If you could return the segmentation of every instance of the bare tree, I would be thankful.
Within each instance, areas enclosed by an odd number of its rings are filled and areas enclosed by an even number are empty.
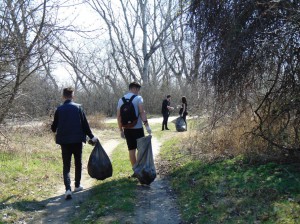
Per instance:
[[[37,3],[27,0],[20,1],[8,0],[4,0],[0,9],[0,39],[1,37],[0,46],[0,74],[1,78],[0,89],[0,102],[1,106],[0,113],[0,122],[1,124],[11,107],[19,91],[21,86],[31,75],[35,73],[44,65],[48,64],[46,57],[43,62],[42,59],[47,51],[47,43],[52,40],[53,30],[50,28],[54,26],[46,17],[51,9],[47,8],[47,0]]]
[[[252,1],[200,1],[192,0],[190,6],[191,11],[190,23],[196,38],[201,43],[205,40],[210,40],[203,43],[209,48],[215,49],[205,61],[203,65],[210,73],[207,80],[214,88],[216,99],[222,106],[217,110],[231,112],[235,109],[239,113],[245,113],[245,108],[252,111],[257,126],[252,130],[252,134],[264,140],[271,147],[278,148],[292,152],[296,150],[300,151],[299,137],[299,94],[300,86],[299,79],[300,59],[299,55],[300,37],[299,16],[300,2],[291,0],[279,1],[256,0]]]
[[[186,13],[188,9],[187,4],[183,4],[183,2],[180,2],[180,11],[183,15],[174,20],[169,29],[170,36],[165,40],[163,40],[164,44],[162,44],[162,53],[167,64],[176,79],[177,79],[182,91],[186,89],[187,85],[192,86],[198,82],[200,77],[200,67],[202,59],[205,55],[206,49],[202,49],[202,47],[199,43],[198,39],[196,43],[191,37],[193,35],[187,26],[186,21]]]
[[[178,16],[177,11],[175,11],[176,6],[173,0],[164,1],[132,0],[122,0],[116,5],[109,1],[100,0],[86,1],[99,15],[103,20],[107,28],[112,51],[111,55],[122,78],[127,83],[132,80],[138,80],[143,82],[145,86],[149,85],[149,67],[152,55],[160,48],[168,34],[168,29],[174,18]]]

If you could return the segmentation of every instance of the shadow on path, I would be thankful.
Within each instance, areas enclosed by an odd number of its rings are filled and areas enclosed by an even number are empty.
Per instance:
[[[91,194],[91,188],[89,188],[79,192],[73,193],[72,198],[71,200],[65,200],[63,195],[56,196],[41,202],[39,203],[44,204],[45,204],[46,210],[42,210],[32,221],[28,221],[28,223],[46,223],[57,224],[68,223],[71,218],[72,218],[73,214],[80,210],[80,204],[85,201],[87,197]]]

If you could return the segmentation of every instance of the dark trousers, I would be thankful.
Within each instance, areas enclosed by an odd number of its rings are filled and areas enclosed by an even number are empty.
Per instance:
[[[169,128],[167,126],[169,114],[169,112],[165,113],[163,113],[163,118],[162,129],[167,128]]]
[[[82,143],[74,143],[72,144],[65,144],[61,145],[62,152],[63,168],[63,174],[64,182],[66,190],[71,190],[70,170],[71,164],[72,155],[74,155],[75,167],[75,187],[79,187],[80,186],[82,167],[82,150],[83,146]]]
[[[184,113],[182,117],[185,122],[186,126],[186,130],[187,129],[187,125],[186,118],[187,115]]]

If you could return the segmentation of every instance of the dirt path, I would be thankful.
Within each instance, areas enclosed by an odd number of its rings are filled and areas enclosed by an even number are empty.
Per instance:
[[[137,203],[134,215],[134,223],[143,224],[141,223],[150,224],[177,224],[181,223],[180,213],[175,202],[174,195],[168,185],[167,181],[161,178],[159,174],[159,170],[157,170],[158,175],[154,182],[150,186],[140,185],[137,188],[137,197],[138,195]],[[158,155],[161,145],[154,136],[152,139],[152,146],[154,157],[156,163],[158,160]]]
[[[158,169],[157,172],[157,177],[153,183],[149,186],[141,185],[137,185],[137,202],[133,217],[124,217],[119,221],[120,223],[153,224],[177,224],[181,223],[180,214],[176,205],[174,195],[170,189],[167,181],[160,177]],[[54,196],[45,201],[45,209],[35,217],[35,219],[27,223],[46,223],[57,224],[68,223],[68,221],[72,216],[76,210],[80,211],[80,204],[87,199],[91,192],[91,188],[94,184],[95,180],[89,177],[86,168],[88,164],[83,164],[82,183],[84,187],[83,191],[73,194],[72,200],[64,200],[64,186],[62,182],[59,188]],[[116,138],[116,136],[111,136],[111,138],[101,142],[108,155],[110,156],[115,147],[121,142],[121,139]],[[157,162],[161,144],[154,136],[152,139],[152,146],[154,158],[154,161]],[[162,123],[162,118],[149,119],[151,123]],[[106,122],[115,122],[113,118]]]
[[[159,170],[155,170],[157,171],[157,176],[155,180],[149,186],[143,185],[137,185],[137,202],[134,213],[133,217],[124,218],[119,223],[149,224],[178,224],[182,223],[180,214],[175,199],[175,195],[170,188],[168,182],[159,175]],[[159,161],[159,155],[161,144],[155,137],[155,132],[152,138],[152,147],[155,164]],[[158,123],[162,123],[162,117],[154,118],[148,119],[150,124]],[[172,116],[168,118],[170,123],[178,117]],[[116,120],[112,119],[107,122],[116,122]],[[156,164],[156,168],[158,167]]]
[[[162,123],[163,119],[162,117],[157,117],[159,118],[149,118],[148,120],[151,127],[151,124],[158,123]],[[115,118],[110,118],[106,120],[106,123],[117,123],[117,119]],[[169,123],[176,119],[179,116],[170,116],[168,120]],[[189,119],[188,117],[187,119]]]

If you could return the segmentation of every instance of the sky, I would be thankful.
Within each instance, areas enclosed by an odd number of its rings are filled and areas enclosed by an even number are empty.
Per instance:
[[[62,21],[61,25],[69,25],[71,24],[78,27],[82,30],[94,30],[99,28],[99,22],[100,24],[99,18],[94,11],[87,6],[83,4],[75,4],[71,2],[79,2],[75,0],[71,0],[63,4],[63,6],[59,8],[58,19]],[[73,71],[70,66],[61,64],[62,65],[57,65],[53,72],[54,76],[58,79],[59,84],[71,84],[69,71]],[[68,32],[67,36],[70,38],[75,37],[72,39],[77,40],[72,44],[80,44],[81,38],[73,33]]]

